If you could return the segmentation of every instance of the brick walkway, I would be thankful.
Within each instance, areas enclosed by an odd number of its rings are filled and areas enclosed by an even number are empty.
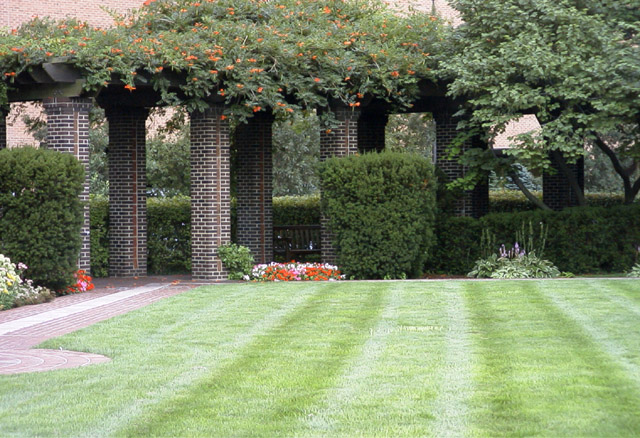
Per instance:
[[[102,279],[96,280],[96,289],[82,294],[59,297],[49,303],[22,307],[0,312],[0,374],[10,374],[41,371],[82,366],[109,361],[109,358],[100,355],[62,350],[52,350],[30,349],[34,346],[48,339],[62,335],[147,305],[159,300],[188,290],[198,285],[185,279],[174,277],[150,278],[141,279],[120,279],[116,280]]]

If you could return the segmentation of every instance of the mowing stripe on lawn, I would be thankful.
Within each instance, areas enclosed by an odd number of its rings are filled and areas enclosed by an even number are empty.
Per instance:
[[[621,308],[634,313],[640,317],[640,280],[636,279],[629,279],[627,280],[605,281],[591,281],[591,284],[597,284],[597,286],[592,286],[597,294],[603,298],[613,301]]]
[[[619,298],[611,300],[611,293],[603,294],[601,290],[593,287],[591,282],[584,282],[580,290],[584,292],[579,294],[568,294],[564,288],[552,287],[543,289],[544,295],[548,297],[555,306],[577,323],[584,332],[616,363],[623,367],[629,378],[635,382],[637,388],[640,389],[640,335],[640,322],[633,306],[629,307],[627,300]],[[636,336],[629,336],[630,330]],[[622,305],[618,304],[622,300]]]
[[[151,405],[163,400],[171,398],[174,394],[185,390],[211,372],[211,368],[233,361],[247,345],[254,341],[256,337],[280,324],[285,317],[304,303],[314,293],[314,288],[310,288],[307,292],[294,295],[281,306],[274,309],[254,322],[252,326],[248,327],[223,343],[214,351],[207,349],[207,355],[203,350],[200,355],[199,365],[186,369],[154,391],[147,398],[139,399],[121,411],[115,412],[103,421],[101,425],[95,428],[107,436],[124,427],[134,418],[140,415]],[[171,332],[184,332],[200,314],[211,313],[213,309],[219,310],[222,305],[231,311],[242,302],[238,300],[240,294],[246,295],[248,290],[239,289],[236,293],[230,296],[219,296],[207,307],[198,311],[192,316],[169,326],[165,326],[154,334],[153,338],[161,339]],[[215,286],[205,289],[213,295],[217,292]],[[229,301],[235,302],[236,306],[229,307]]]
[[[470,372],[470,345],[465,314],[458,284],[448,283],[431,284],[422,282],[385,283],[389,289],[388,301],[375,328],[371,330],[369,338],[324,400],[320,410],[311,411],[306,422],[309,428],[301,436],[395,436],[459,436],[466,431],[467,415],[466,402],[472,391]]]
[[[337,379],[334,386],[321,403],[319,409],[313,410],[300,420],[305,421],[309,429],[308,434],[325,436],[329,435],[334,436],[338,435],[340,417],[353,401],[362,392],[366,392],[370,377],[381,356],[386,349],[389,338],[388,334],[397,329],[395,318],[399,301],[398,288],[394,287],[384,296],[383,309],[375,327],[369,329],[369,335],[358,353],[345,368],[344,374]]]
[[[98,366],[19,376],[3,380],[4,388],[0,412],[3,418],[2,436],[104,436],[127,424],[139,410],[173,394],[174,385],[190,386],[194,380],[233,360],[236,354],[265,330],[280,324],[288,312],[292,312],[321,288],[310,285],[294,295],[283,291],[276,285],[241,284],[237,285],[219,285],[195,289],[136,311],[111,319],[63,337],[50,340],[44,344],[49,348],[63,347],[79,351],[99,351],[115,359],[104,367]],[[20,388],[27,387],[48,388],[54,379],[57,390],[45,397],[34,397]],[[70,404],[79,409],[62,409]],[[52,406],[56,406],[56,415],[51,415]],[[20,418],[30,418],[25,425]],[[11,424],[16,425],[12,433]]]
[[[326,284],[278,325],[265,332],[245,348],[237,358],[209,375],[188,389],[160,402],[135,421],[132,427],[121,431],[123,435],[200,436],[271,436],[293,431],[297,425],[297,420],[334,380],[366,336],[366,331],[378,317],[382,306],[382,293],[380,289],[368,290],[367,283],[353,285],[347,289],[336,284]]]
[[[467,431],[469,424],[469,401],[473,392],[473,349],[469,334],[470,330],[466,305],[462,294],[460,282],[443,284],[441,293],[446,294],[447,302],[446,310],[450,328],[446,332],[446,356],[437,378],[441,383],[440,390],[434,404],[435,423],[433,427],[434,436],[458,437],[467,435]]]
[[[476,434],[483,435],[616,435],[623,431],[629,433],[640,430],[640,420],[637,415],[637,403],[640,395],[629,376],[621,371],[620,363],[612,361],[595,346],[590,336],[544,295],[543,290],[555,284],[560,290],[562,283],[539,281],[522,281],[516,282],[497,281],[493,282],[468,283],[466,296],[471,312],[474,330],[473,336],[480,354],[477,370],[478,390],[475,395]],[[511,293],[512,288],[519,292]]]

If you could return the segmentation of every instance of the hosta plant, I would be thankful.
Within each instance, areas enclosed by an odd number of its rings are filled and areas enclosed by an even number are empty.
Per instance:
[[[640,277],[640,263],[637,263],[631,270],[627,275],[630,277]]]
[[[472,270],[467,275],[468,277],[505,279],[512,278],[548,278],[560,276],[560,272],[554,264],[547,260],[540,258],[533,252],[528,253],[519,247],[517,242],[511,249],[507,250],[504,244],[501,246],[499,254],[493,254],[485,258],[477,260]]]

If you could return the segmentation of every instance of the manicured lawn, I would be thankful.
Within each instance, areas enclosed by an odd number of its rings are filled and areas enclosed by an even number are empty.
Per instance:
[[[291,283],[215,285],[198,289],[43,344],[48,348],[74,349],[109,355],[114,361],[85,368],[0,377],[0,436],[331,436],[522,436],[640,436],[640,281],[575,279],[537,281],[483,281]]]

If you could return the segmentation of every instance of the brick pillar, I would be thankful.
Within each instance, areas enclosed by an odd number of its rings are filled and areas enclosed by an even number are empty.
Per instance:
[[[551,165],[557,171],[553,174],[547,173],[543,173],[543,202],[552,209],[558,211],[564,208],[579,205],[577,197],[572,189],[568,180],[560,169],[560,165],[552,155],[551,160]],[[584,159],[580,158],[576,163],[570,164],[564,161],[564,165],[576,176],[579,186],[584,194]]]
[[[61,152],[73,154],[83,165],[85,169],[85,182],[80,198],[84,205],[84,221],[81,229],[82,243],[78,261],[78,268],[88,272],[90,268],[90,226],[89,203],[89,113],[93,105],[91,99],[79,98],[48,98],[43,101],[44,108],[47,116],[47,143],[50,148]]]
[[[451,113],[446,110],[433,114],[436,125],[436,136],[435,163],[447,176],[448,182],[464,175],[467,169],[455,160],[450,160],[446,159],[448,146],[458,134],[457,127],[457,121],[453,119]],[[488,211],[488,178],[487,181],[479,184],[472,190],[464,192],[461,198],[456,201],[454,212],[456,216],[463,216],[480,217]],[[477,139],[466,141],[462,148],[466,149],[472,147],[486,147],[486,145],[480,145]]]
[[[223,118],[224,105],[216,105],[203,112],[192,112],[191,117],[191,195],[192,229],[191,233],[192,243],[192,275],[194,279],[223,280],[227,278],[227,273],[217,255],[217,247],[230,242],[231,235],[230,204],[230,145],[228,121]]]
[[[6,118],[8,114],[9,108],[0,108],[0,150],[7,147],[7,131]]]
[[[324,160],[331,157],[344,157],[358,153],[358,120],[360,116],[360,111],[344,108],[338,108],[334,113],[337,120],[337,125],[329,131],[322,130],[320,137],[320,159]],[[333,236],[328,227],[329,219],[323,215],[321,218],[321,256],[323,262],[335,264],[337,260],[337,256],[335,248],[332,243]]]
[[[146,203],[146,131],[145,124],[148,114],[147,108],[111,107],[106,109],[106,114],[109,124],[109,142],[108,153],[109,175],[109,221],[110,225],[109,244],[109,275],[119,277],[147,276],[147,226]]]
[[[362,113],[358,121],[358,129],[357,133],[358,137],[358,149],[361,153],[373,151],[381,152],[385,147],[385,138],[386,126],[388,122],[388,114],[381,112],[377,112],[373,113]]]
[[[272,183],[272,126],[274,119],[273,115],[261,112],[236,128],[235,135],[238,156],[237,179],[237,238],[238,244],[248,247],[251,251],[257,263],[270,263],[273,259]]]

